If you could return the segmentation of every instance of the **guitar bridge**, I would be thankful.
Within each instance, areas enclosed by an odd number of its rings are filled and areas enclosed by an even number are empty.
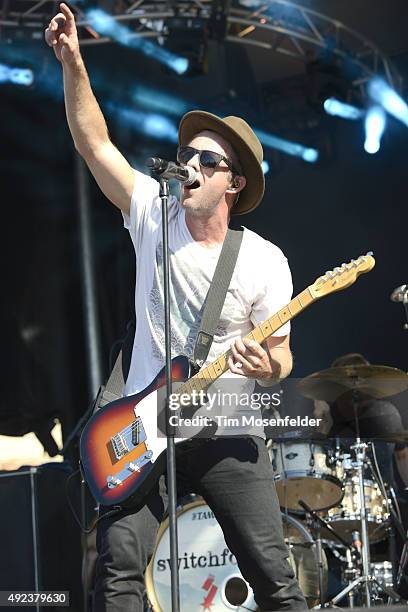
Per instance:
[[[136,419],[128,426],[116,434],[111,439],[111,443],[114,454],[117,460],[120,460],[140,444],[146,440],[146,434],[140,417],[136,417]]]
[[[112,447],[114,451],[116,458],[119,460],[129,452],[129,449],[124,438],[123,437],[121,433],[117,434],[111,438]]]

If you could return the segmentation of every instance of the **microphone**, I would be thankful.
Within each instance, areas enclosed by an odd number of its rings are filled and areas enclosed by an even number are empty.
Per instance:
[[[391,301],[398,302],[403,302],[404,304],[408,303],[408,285],[402,285],[398,287],[392,292],[392,293],[390,297]]]
[[[174,179],[188,186],[193,184],[197,179],[197,173],[191,166],[182,166],[174,162],[169,161],[156,157],[151,157],[147,159],[146,165],[155,173],[166,179]]]

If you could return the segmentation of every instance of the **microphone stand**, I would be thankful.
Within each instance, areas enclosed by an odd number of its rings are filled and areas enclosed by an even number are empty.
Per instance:
[[[405,313],[406,321],[403,325],[403,330],[408,332],[408,285],[403,285],[396,288],[392,293],[390,297],[391,301],[398,302],[402,303]]]
[[[170,285],[168,231],[168,207],[169,187],[167,179],[160,177],[160,188],[159,195],[161,200],[162,210],[163,265],[164,287],[164,324],[165,346],[165,371],[166,385],[165,402],[167,449],[167,478],[168,500],[169,528],[170,550],[171,592],[172,612],[179,612],[180,606],[178,562],[177,517],[176,459],[175,450],[175,431],[170,425],[169,399],[172,391],[171,333],[170,318]]]

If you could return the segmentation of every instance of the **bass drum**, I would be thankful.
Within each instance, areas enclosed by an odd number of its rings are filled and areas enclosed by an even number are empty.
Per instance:
[[[227,548],[222,531],[211,510],[202,499],[180,506],[177,517],[179,549],[180,612],[201,612],[206,609],[212,612],[237,611],[254,611],[258,610],[250,587],[240,574],[235,556]],[[316,604],[318,599],[318,569],[315,548],[310,534],[302,524],[291,516],[282,515],[285,540],[289,550],[289,560],[299,581],[300,587],[305,596],[310,607]],[[171,608],[169,533],[168,518],[160,526],[155,550],[145,576],[148,600],[154,612],[168,612]],[[324,554],[324,580],[327,585],[327,562]]]

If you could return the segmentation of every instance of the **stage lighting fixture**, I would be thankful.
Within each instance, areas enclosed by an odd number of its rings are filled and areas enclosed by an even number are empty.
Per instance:
[[[329,55],[326,57],[321,57],[312,59],[307,62],[305,66],[307,98],[310,105],[320,112],[324,101],[330,98],[334,98],[338,100],[347,100],[351,86],[349,80],[345,77],[343,63],[338,59]]]
[[[365,132],[366,136],[364,146],[365,151],[370,154],[376,154],[380,148],[381,138],[384,132],[386,123],[386,116],[382,106],[374,106],[368,109],[365,119]]]
[[[356,120],[360,119],[364,115],[364,111],[352,105],[343,102],[333,97],[330,97],[325,100],[323,104],[324,109],[326,113],[333,116],[337,116],[342,118],[352,120]]]
[[[200,17],[188,18],[173,17],[166,20],[166,29],[167,33],[165,45],[168,50],[173,54],[184,58],[188,64],[182,75],[189,77],[199,76],[208,73],[208,54],[207,41],[208,35],[204,20]]]
[[[270,168],[270,165],[268,161],[267,160],[263,160],[262,163],[262,170],[264,175],[265,175],[269,172]]]
[[[292,142],[268,133],[258,130],[254,130],[263,145],[271,148],[276,149],[293,156],[299,157],[309,163],[315,163],[319,157],[319,152],[315,149],[306,147],[300,144]]]
[[[372,100],[379,104],[390,114],[399,120],[407,126],[408,126],[408,106],[402,97],[383,80],[379,78],[374,78],[368,83],[367,90],[368,94]]]
[[[231,0],[213,0],[211,4],[211,12],[207,24],[208,38],[220,42],[224,42],[227,32],[227,19],[230,7]]]
[[[144,106],[151,110],[164,112],[167,114],[180,117],[186,113],[191,108],[195,108],[195,105],[189,104],[185,101],[181,99],[159,90],[153,89],[141,85],[137,86],[132,96],[132,100],[136,103]]]
[[[26,86],[31,86],[34,81],[34,75],[32,70],[27,68],[11,67],[0,63],[0,84],[9,82],[17,85]]]
[[[188,68],[188,59],[170,52],[166,49],[147,40],[123,25],[119,23],[109,14],[99,9],[90,9],[86,14],[91,23],[93,28],[99,33],[109,37],[120,44],[127,47],[139,50],[144,54],[160,62],[178,74],[184,74]]]

